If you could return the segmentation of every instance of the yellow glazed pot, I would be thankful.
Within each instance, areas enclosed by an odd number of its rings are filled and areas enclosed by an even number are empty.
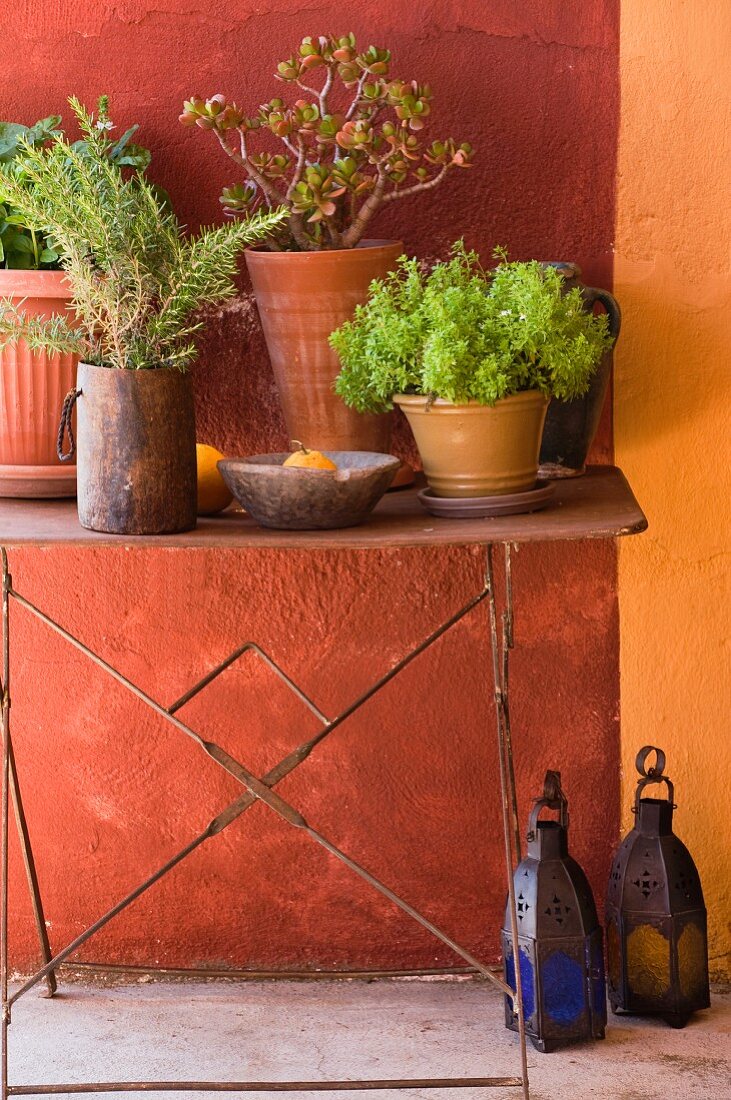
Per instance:
[[[439,398],[430,403],[425,396],[400,394],[393,397],[394,403],[402,408],[412,429],[430,487],[436,496],[463,498],[515,493],[530,489],[536,481],[540,444],[549,398],[533,389],[501,399],[492,408],[473,401],[458,406]]]

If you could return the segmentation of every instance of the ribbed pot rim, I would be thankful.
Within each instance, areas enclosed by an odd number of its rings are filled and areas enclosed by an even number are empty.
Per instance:
[[[245,251],[247,263],[251,257],[255,262],[284,264],[287,263],[311,263],[324,262],[324,258],[336,256],[351,255],[365,251],[389,251],[397,247],[403,253],[404,246],[402,241],[395,239],[365,239],[352,248],[338,249],[326,249],[309,252],[296,252],[292,251],[274,252],[268,251],[261,246],[248,247]]]
[[[492,407],[472,399],[464,403],[456,404],[445,399],[437,398],[430,400],[427,396],[418,394],[394,394],[392,399],[394,403],[400,406],[423,407],[429,402],[431,408],[444,410],[475,409],[483,409],[489,412],[494,411],[495,408],[509,404],[531,404],[548,403],[549,398],[539,390],[532,389],[501,397]]]
[[[53,298],[68,301],[73,297],[72,291],[66,279],[66,273],[61,270],[29,270],[7,269],[1,268],[0,273],[0,296],[10,297]]]

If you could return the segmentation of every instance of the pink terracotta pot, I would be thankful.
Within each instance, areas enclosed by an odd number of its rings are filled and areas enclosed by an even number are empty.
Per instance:
[[[77,358],[73,355],[30,351],[23,340],[0,349],[0,497],[73,497],[76,493],[76,470],[73,464],[60,462],[56,453],[56,442],[61,409],[65,395],[75,384]],[[70,303],[71,295],[63,272],[47,271],[0,270],[0,298],[10,298],[24,313],[43,318],[71,312]]]

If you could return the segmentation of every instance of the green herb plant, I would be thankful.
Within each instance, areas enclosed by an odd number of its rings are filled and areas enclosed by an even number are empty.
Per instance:
[[[359,52],[354,35],[306,37],[291,58],[279,63],[275,77],[303,95],[290,104],[277,96],[249,115],[221,93],[205,99],[195,95],[185,102],[180,123],[211,132],[227,156],[244,170],[246,181],[225,189],[220,200],[230,216],[262,204],[287,207],[290,217],[283,233],[271,237],[266,246],[272,250],[312,251],[356,247],[375,212],[391,202],[429,191],[441,183],[450,169],[469,167],[472,147],[449,138],[425,144],[419,138],[430,114],[432,94],[429,86],[390,77],[391,52],[373,45]],[[274,153],[266,145],[267,135],[281,143],[282,152]],[[255,152],[254,142],[265,134],[265,148]]]
[[[75,98],[69,100],[83,133],[83,147],[70,145],[61,133],[55,133],[47,147],[20,138],[21,162],[0,163],[0,188],[29,228],[54,240],[73,295],[76,322],[56,317],[47,322],[23,316],[21,308],[6,300],[0,303],[0,346],[23,337],[32,348],[77,352],[87,363],[115,368],[144,369],[174,366],[184,370],[196,355],[195,336],[203,324],[199,311],[233,295],[238,252],[246,245],[273,232],[286,216],[286,211],[274,210],[216,228],[205,228],[196,236],[186,235],[166,202],[135,165],[123,171],[112,158],[107,97],[102,97],[96,119]]]
[[[0,186],[0,268],[13,269],[60,269],[60,255],[54,239],[29,227],[18,210],[9,203]],[[41,148],[61,134],[61,116],[55,115],[40,120],[30,127],[8,122],[0,122],[0,165],[13,164],[17,171],[22,171],[26,147]],[[121,168],[128,167],[143,172],[150,163],[150,152],[131,141],[139,127],[135,124],[116,140],[108,145],[107,154],[111,162]],[[84,155],[87,151],[87,143],[82,139],[70,146],[77,154]]]
[[[331,334],[330,342],[343,364],[334,387],[346,403],[361,412],[376,412],[391,408],[394,393],[419,394],[460,404],[473,400],[483,405],[494,405],[499,399],[524,390],[536,389],[552,397],[568,400],[584,393],[602,356],[612,345],[606,316],[589,314],[583,309],[580,289],[564,289],[562,274],[535,261],[509,261],[503,250],[496,250],[497,267],[484,271],[475,252],[467,251],[461,241],[454,244],[450,259],[425,270],[418,261],[401,256],[397,269],[383,279],[372,281],[367,302],[357,307],[353,319]]]

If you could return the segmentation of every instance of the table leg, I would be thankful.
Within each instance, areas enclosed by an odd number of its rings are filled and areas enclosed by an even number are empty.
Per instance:
[[[42,965],[48,964],[52,957],[33,852],[31,845],[26,818],[21,797],[13,749],[12,740],[8,738],[9,777],[10,793],[12,799],[19,838],[41,951]],[[45,977],[47,996],[52,998],[57,990],[56,971],[50,970]]]
[[[517,808],[516,785],[512,746],[512,733],[509,703],[509,656],[514,644],[513,626],[514,622],[512,576],[512,557],[510,544],[504,544],[504,566],[505,604],[502,616],[502,647],[501,694],[503,717],[503,724],[513,820],[514,844],[514,856],[517,865],[521,859],[521,834]]]
[[[509,548],[506,546],[505,573],[506,605],[503,620],[502,646],[498,631],[498,621],[493,562],[494,544],[488,544],[486,551],[486,586],[489,592],[488,599],[493,680],[498,744],[504,847],[512,946],[515,960],[515,995],[513,999],[513,1012],[517,1016],[521,1061],[521,1070],[524,1100],[529,1100],[529,1090],[526,1039],[519,961],[518,924],[513,874],[519,848],[514,850],[519,842],[517,823],[518,819],[508,702],[507,650],[512,646],[512,587]]]
[[[8,789],[12,801],[22,856],[26,873],[41,952],[42,965],[46,965],[52,958],[37,872],[25,813],[21,795],[10,731],[10,684],[9,649],[10,643],[9,598],[12,586],[6,553],[3,548],[0,552],[2,564],[2,583],[3,601],[2,624],[3,650],[7,650],[7,660],[4,664],[2,683],[7,720]],[[52,997],[57,990],[56,974],[52,969],[45,977],[48,997]]]
[[[6,554],[4,548],[1,552],[2,558],[2,759],[2,779],[0,799],[0,1004],[2,1015],[0,1037],[0,1100],[8,1100],[8,1029],[10,1017],[8,998],[8,802],[9,791],[10,703],[9,600],[10,581]]]

